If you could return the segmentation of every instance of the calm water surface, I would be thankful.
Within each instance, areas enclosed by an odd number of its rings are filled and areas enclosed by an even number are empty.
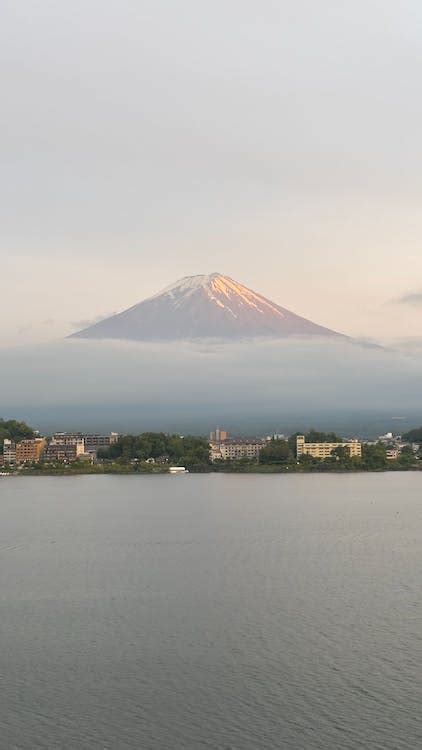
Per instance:
[[[268,748],[413,750],[422,747],[422,477],[421,473],[347,476],[240,476],[230,475],[131,477],[0,478],[0,748],[31,750],[38,748],[95,748],[157,750],[264,750]]]

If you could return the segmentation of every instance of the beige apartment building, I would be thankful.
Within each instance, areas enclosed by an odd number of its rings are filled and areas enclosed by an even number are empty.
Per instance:
[[[237,460],[243,458],[254,459],[258,460],[260,451],[264,447],[264,443],[252,440],[226,440],[223,442],[210,442],[210,459],[212,462],[216,460]]]
[[[304,435],[299,435],[296,440],[297,456],[298,458],[303,455],[309,455],[314,458],[321,459],[329,458],[334,450],[340,447],[345,448],[350,457],[361,457],[362,453],[362,448],[361,443],[357,440],[352,440],[343,442],[331,443],[306,443]]]

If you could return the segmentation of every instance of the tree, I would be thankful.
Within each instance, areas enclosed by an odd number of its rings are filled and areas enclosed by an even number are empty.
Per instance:
[[[121,436],[117,442],[109,447],[98,452],[99,459],[115,460],[123,463],[127,463],[134,459],[143,462],[150,458],[157,459],[164,457],[171,464],[180,464],[190,468],[200,468],[209,465],[209,444],[205,439],[190,436],[184,437],[177,435],[168,435],[164,433],[157,433],[147,432],[136,436],[130,435]]]
[[[285,464],[293,460],[293,454],[290,448],[289,443],[285,440],[279,440],[273,439],[260,451],[259,458],[259,462],[262,464]]]
[[[412,446],[404,446],[398,458],[398,462],[400,466],[407,467],[412,466],[415,462],[415,456],[411,447]]]
[[[331,452],[333,456],[339,459],[345,459],[349,457],[349,454],[347,450],[344,446],[340,446],[336,448]]]
[[[15,420],[5,420],[0,418],[0,454],[3,454],[3,443],[4,439],[9,439],[14,442],[18,442],[24,439],[31,438],[35,435],[33,429],[24,422],[20,422]]]
[[[421,427],[410,430],[402,436],[404,441],[411,443],[422,443],[422,427]]]
[[[386,456],[386,447],[381,443],[379,442],[374,445],[364,445],[362,453],[362,462],[364,467],[368,470],[375,470],[385,468],[388,466],[388,460]]]
[[[305,442],[330,443],[337,443],[342,442],[342,438],[337,435],[336,433],[332,432],[327,433],[323,432],[316,431],[315,429],[311,429],[305,436]]]

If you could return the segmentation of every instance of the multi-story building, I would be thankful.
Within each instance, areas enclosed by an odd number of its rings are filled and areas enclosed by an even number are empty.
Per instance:
[[[44,438],[36,438],[32,439],[26,439],[21,441],[16,444],[16,463],[20,464],[21,463],[34,462],[39,461],[45,447],[46,442]]]
[[[314,458],[321,459],[325,459],[330,457],[335,449],[340,448],[344,448],[350,457],[361,457],[362,453],[362,448],[361,443],[357,440],[351,440],[342,442],[330,443],[326,442],[314,443],[306,443],[304,435],[298,435],[296,441],[297,457],[299,458],[303,455],[309,455]]]
[[[264,446],[264,442],[254,439],[233,439],[222,442],[210,441],[210,459],[212,462],[216,460],[237,460],[243,458],[254,459],[258,460],[260,451]]]
[[[228,439],[228,435],[227,431],[223,430],[220,430],[220,428],[218,428],[214,431],[210,432],[210,441],[219,443],[220,442],[226,441]]]
[[[43,456],[44,461],[49,462],[63,462],[65,463],[74,461],[78,458],[77,447],[76,443],[50,443],[46,447]]]
[[[16,464],[16,444],[12,440],[8,439],[4,439],[3,444],[3,464]]]
[[[50,445],[80,445],[84,446],[80,449],[80,453],[84,453],[95,452],[100,449],[104,448],[108,448],[113,444],[117,442],[120,436],[118,432],[113,432],[108,435],[60,432],[53,435]]]
[[[82,433],[76,433],[58,432],[53,435],[50,442],[50,445],[75,445],[78,441],[82,439]]]
[[[397,439],[401,440],[400,435],[396,438],[392,432],[387,432],[387,433],[378,437],[378,442],[387,443],[391,443],[393,442]]]
[[[113,432],[108,435],[103,435],[89,434],[83,435],[85,446],[85,451],[87,452],[96,451],[100,449],[108,448],[119,440],[120,435],[116,432]]]

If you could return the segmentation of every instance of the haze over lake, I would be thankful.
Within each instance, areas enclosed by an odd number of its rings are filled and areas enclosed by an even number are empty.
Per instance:
[[[396,431],[417,426],[422,417],[420,403],[420,385],[422,378],[422,356],[400,355],[396,352],[337,341],[292,338],[281,341],[242,341],[231,344],[175,342],[167,344],[72,340],[39,347],[19,347],[2,352],[2,374],[7,387],[0,396],[0,414],[5,418],[21,418],[44,431],[73,429],[130,431],[159,430],[206,435],[215,424],[225,425],[232,434],[265,434],[313,427],[330,430],[338,427],[347,434],[358,433],[373,436],[394,428],[392,417],[410,417],[405,425],[399,424]],[[381,416],[385,419],[378,432],[376,426]]]
[[[140,477],[0,478],[0,552],[2,647],[0,654],[2,690],[1,745],[8,748],[94,748],[160,750],[249,750],[281,748],[413,750],[422,745],[421,573],[422,569],[422,524],[421,481],[419,473],[392,474],[273,476],[204,475]]]

